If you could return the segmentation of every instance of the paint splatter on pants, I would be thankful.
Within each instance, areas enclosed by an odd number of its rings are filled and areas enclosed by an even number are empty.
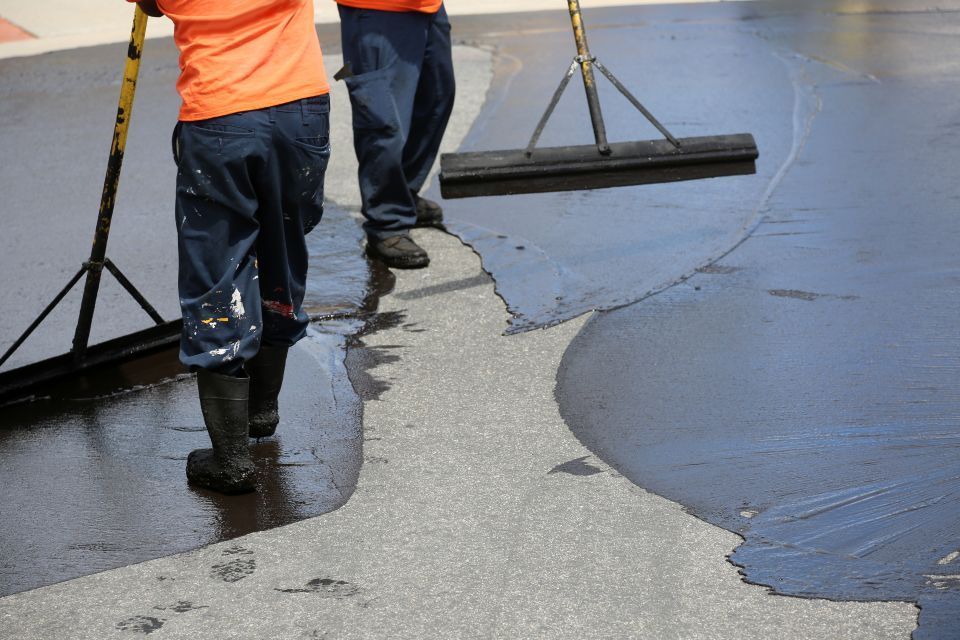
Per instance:
[[[451,49],[450,26],[444,6],[435,15],[412,11],[383,11],[339,5],[344,62],[353,75],[344,79],[350,94],[352,110],[355,148],[359,164],[359,180],[363,213],[367,220],[364,226],[367,235],[376,240],[408,232],[416,220],[414,196],[421,190],[435,159],[454,104],[455,85]]]
[[[177,163],[176,216],[179,244],[179,293],[184,325],[180,358],[191,370],[206,369],[228,374],[238,374],[244,362],[257,354],[261,343],[288,347],[304,336],[309,319],[302,309],[308,262],[305,236],[322,218],[324,176],[329,158],[329,97],[324,95],[266,108],[198,121],[178,123],[174,136]]]

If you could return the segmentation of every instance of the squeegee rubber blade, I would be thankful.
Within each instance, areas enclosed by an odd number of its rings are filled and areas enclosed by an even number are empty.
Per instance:
[[[580,190],[681,181],[755,173],[758,150],[751,134],[730,135],[681,139],[679,150],[665,140],[616,143],[611,145],[611,155],[601,156],[594,145],[538,149],[530,158],[521,150],[492,151],[445,154],[441,159],[441,192],[444,198],[453,198]]]
[[[72,352],[0,373],[0,406],[33,396],[43,396],[49,388],[64,385],[70,385],[72,381],[80,382],[80,376],[112,370],[125,363],[174,347],[179,344],[183,321],[176,320],[102,343],[90,346],[82,359],[75,359]]]

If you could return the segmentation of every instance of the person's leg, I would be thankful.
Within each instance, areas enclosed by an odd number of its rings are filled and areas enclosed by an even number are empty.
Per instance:
[[[245,366],[250,378],[249,435],[258,438],[273,435],[279,421],[277,402],[283,379],[287,350],[305,335],[309,320],[302,308],[308,267],[308,254],[305,237],[319,222],[323,213],[324,178],[330,155],[329,132],[329,97],[325,95],[277,106],[269,110],[272,124],[272,144],[268,160],[256,183],[260,201],[257,217],[261,226],[256,246],[262,307],[263,334],[260,352]]]
[[[241,374],[244,361],[258,352],[260,338],[260,295],[256,280],[257,272],[255,245],[259,230],[256,214],[259,203],[251,175],[253,162],[262,146],[256,135],[255,112],[196,122],[185,122],[180,125],[176,206],[179,258],[178,285],[184,328],[181,344],[181,361],[193,371],[204,369],[228,375]]]
[[[449,22],[445,9],[442,5],[440,9],[433,17],[430,23],[420,76],[414,103],[411,125],[404,150],[404,171],[409,189],[415,198],[423,186],[436,159],[442,139],[454,105],[455,85]]]
[[[186,474],[190,484],[227,494],[245,493],[255,489],[255,471],[249,452],[247,432],[247,419],[249,382],[248,378],[216,373],[210,370],[200,369],[197,373],[197,384],[203,420],[212,444],[212,448],[192,450],[187,459]]]
[[[187,476],[191,483],[225,493],[240,493],[254,489],[253,465],[247,448],[247,415],[248,381],[243,372],[243,362],[257,354],[260,338],[260,298],[256,280],[257,269],[254,248],[259,229],[256,217],[258,198],[251,177],[263,144],[256,134],[259,125],[256,112],[179,124],[176,212],[179,255],[179,292],[185,329],[181,341],[181,361],[197,373],[201,410],[214,448],[192,451],[187,462]]]
[[[412,244],[406,236],[416,221],[415,204],[408,187],[403,166],[403,154],[410,127],[420,71],[428,35],[430,16],[416,12],[394,12],[352,8],[340,5],[342,43],[345,68],[350,70],[344,79],[350,94],[353,119],[354,145],[359,165],[358,174],[363,215],[367,218],[364,228],[376,256],[378,248],[405,247],[405,242]],[[426,253],[413,245],[420,254],[406,265],[399,261],[390,266],[426,266]]]

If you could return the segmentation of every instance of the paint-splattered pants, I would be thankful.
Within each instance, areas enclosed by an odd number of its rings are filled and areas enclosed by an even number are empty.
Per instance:
[[[451,49],[450,26],[444,6],[435,15],[412,11],[383,11],[339,5],[344,62],[353,75],[344,79],[351,97],[355,148],[359,164],[359,181],[363,213],[367,220],[364,226],[367,235],[377,240],[408,232],[416,220],[414,197],[422,187],[435,160],[454,103],[455,85]]]
[[[179,294],[184,323],[180,358],[191,370],[206,369],[228,374],[238,374],[244,362],[257,354],[260,344],[291,345],[304,336],[309,319],[302,309],[308,260],[305,236],[320,220],[323,212],[323,183],[329,156],[329,97],[324,95],[257,110],[238,113],[202,121],[178,123],[174,138],[177,162],[176,219],[179,242]]]

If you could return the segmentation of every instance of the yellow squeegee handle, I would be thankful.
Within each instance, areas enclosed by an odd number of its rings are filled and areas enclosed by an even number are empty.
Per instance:
[[[580,66],[585,88],[588,106],[594,131],[595,139],[599,151],[603,154],[609,154],[610,150],[607,140],[593,69],[594,59],[590,53],[587,41],[585,28],[582,17],[579,0],[568,0],[568,6],[578,53],[576,61]]]
[[[137,4],[135,9],[116,118],[95,233],[90,258],[87,264],[87,274],[78,322],[73,343],[73,354],[81,358],[86,350],[99,287],[114,208],[139,71],[148,17]]]

